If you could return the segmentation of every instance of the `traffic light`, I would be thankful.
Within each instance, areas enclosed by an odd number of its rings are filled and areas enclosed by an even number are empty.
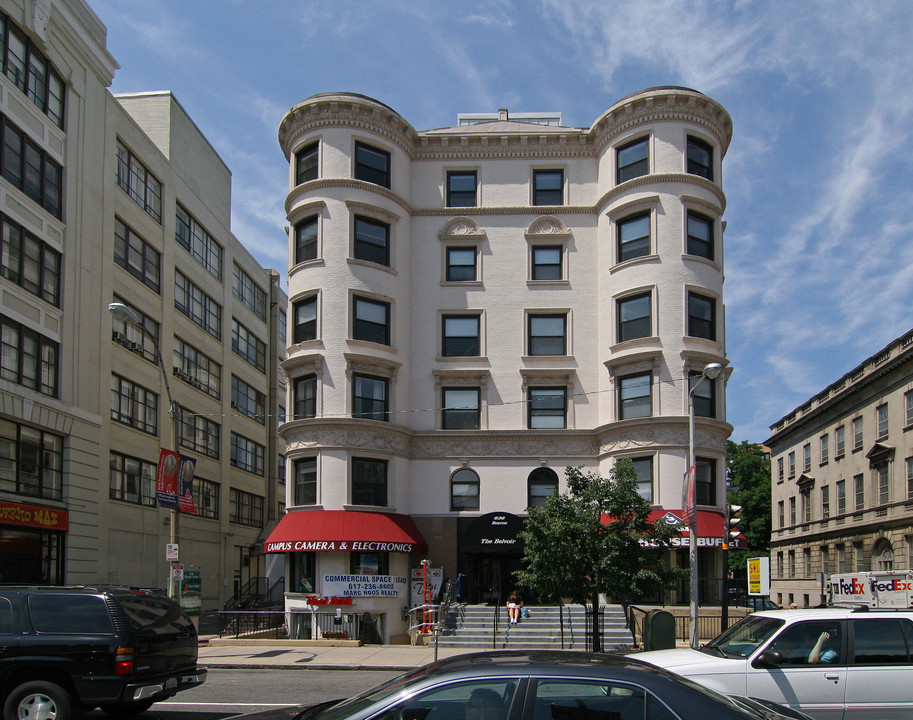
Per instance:
[[[734,504],[727,503],[725,507],[725,523],[723,543],[723,550],[729,550],[729,543],[737,538],[739,534],[737,526],[741,519],[741,514],[742,506]]]

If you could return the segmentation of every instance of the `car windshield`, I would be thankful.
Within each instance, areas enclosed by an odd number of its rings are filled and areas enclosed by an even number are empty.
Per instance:
[[[701,648],[701,652],[725,657],[742,658],[750,656],[756,649],[773,635],[784,623],[782,619],[753,615],[749,615]]]

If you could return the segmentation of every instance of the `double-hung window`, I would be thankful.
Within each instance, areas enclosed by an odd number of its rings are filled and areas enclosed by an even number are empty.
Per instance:
[[[475,171],[452,171],[447,173],[447,207],[473,207],[477,205],[477,175]]]
[[[841,458],[845,455],[845,426],[842,425],[835,428],[835,458],[839,460]]]
[[[442,429],[479,429],[481,414],[481,394],[479,388],[465,387],[444,387],[442,391]]]
[[[687,214],[687,254],[704,258],[710,260],[714,260],[714,221],[709,217],[689,210]]]
[[[643,212],[619,220],[617,224],[617,244],[618,262],[622,262],[650,254],[650,212]]]
[[[387,378],[356,374],[353,377],[353,417],[371,419],[381,421],[389,421],[389,407],[388,403],[389,387],[389,382]]]
[[[528,356],[562,356],[567,354],[567,314],[529,314],[528,319]]]
[[[688,292],[688,335],[713,341],[717,339],[716,326],[716,300],[693,292]]]
[[[318,255],[318,216],[315,215],[304,219],[295,225],[295,262],[296,264],[316,259]]]
[[[864,474],[859,474],[854,476],[854,488],[855,504],[854,509],[858,512],[863,510],[865,506],[865,501]]]
[[[860,451],[863,447],[863,417],[857,417],[852,420],[853,440],[853,452]]]
[[[390,226],[386,223],[362,216],[354,216],[354,255],[356,259],[375,263],[386,266],[390,266]]]
[[[716,461],[711,459],[696,457],[695,476],[695,504],[702,505],[716,505]],[[793,525],[795,522],[795,517],[793,513]]]
[[[617,300],[618,324],[618,343],[642,337],[650,337],[652,333],[651,302],[651,293],[645,293]]]
[[[294,493],[294,503],[297,505],[313,505],[317,503],[317,460],[313,457],[295,460],[294,465],[295,480]]]
[[[442,356],[447,357],[475,357],[481,355],[480,331],[480,315],[445,315],[442,319]]]
[[[619,184],[633,178],[645,175],[649,172],[649,155],[648,136],[620,146],[616,152],[616,183]]]
[[[638,494],[649,502],[653,503],[653,456],[631,458],[635,470]]]
[[[293,317],[293,343],[299,343],[317,339],[317,296],[315,295],[304,299],[294,302],[292,307]]]
[[[913,425],[913,390],[912,390],[905,393],[904,397],[905,403],[905,427]]]
[[[554,206],[563,205],[563,198],[564,174],[563,170],[535,170],[533,174],[533,206]]]
[[[687,139],[687,173],[698,175],[712,181],[714,180],[713,165],[713,147],[708,143],[700,138],[689,136]]]
[[[447,282],[472,282],[477,280],[477,249],[474,247],[448,247],[446,251],[447,255],[446,278]]]
[[[298,420],[312,418],[316,417],[316,408],[317,378],[315,374],[311,374],[295,378],[293,384],[294,419]]]
[[[388,478],[388,461],[366,458],[352,458],[352,504],[385,507],[388,503]]]
[[[355,296],[353,304],[353,339],[367,341],[390,346],[390,303],[377,301]]]
[[[701,381],[702,373],[698,372],[689,372],[689,382],[695,417],[716,418],[716,380],[712,380],[708,377],[703,381]]]
[[[887,437],[889,433],[889,425],[888,406],[886,402],[876,408],[877,434],[877,439],[881,440]]]
[[[620,420],[644,417],[650,417],[652,413],[652,375],[648,373],[624,376],[618,379],[618,395],[619,401],[618,414]]]
[[[296,152],[295,157],[295,161],[296,185],[318,178],[318,160],[319,142],[312,142]]]
[[[531,251],[531,279],[535,281],[562,280],[563,276],[562,262],[563,258],[563,248],[559,246],[532,246]]]
[[[391,156],[389,152],[380,149],[357,141],[355,147],[355,178],[390,189],[390,170]]]
[[[820,437],[820,463],[824,464],[828,463],[829,459],[829,434],[825,434]]]
[[[532,429],[557,429],[566,427],[567,405],[567,389],[563,387],[530,387],[528,393],[528,427]]]

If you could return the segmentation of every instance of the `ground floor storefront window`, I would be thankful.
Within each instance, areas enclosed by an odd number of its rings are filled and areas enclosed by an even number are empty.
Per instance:
[[[65,534],[61,532],[52,532],[0,525],[0,582],[7,583],[50,585],[64,584],[64,542]]]

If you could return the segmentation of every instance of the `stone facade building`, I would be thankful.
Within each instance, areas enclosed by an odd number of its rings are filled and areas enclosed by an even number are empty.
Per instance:
[[[521,554],[515,535],[528,507],[542,503],[554,489],[564,490],[564,469],[572,465],[607,474],[618,457],[634,460],[642,493],[669,522],[681,517],[683,477],[687,469],[689,386],[709,362],[725,364],[722,160],[731,139],[731,118],[719,104],[693,89],[665,87],[642,91],[614,103],[588,129],[553,125],[553,113],[526,116],[531,122],[514,120],[506,110],[453,127],[418,132],[393,109],[371,98],[349,93],[316,94],[292,108],[281,121],[278,140],[289,161],[289,346],[283,368],[289,379],[289,421],[280,428],[288,449],[288,510],[265,550],[287,555],[289,606],[352,592],[355,607],[386,617],[386,636],[402,632],[403,583],[422,558],[449,578],[465,577],[465,599],[496,603],[510,591]],[[695,390],[702,577],[720,577],[727,425],[725,401],[726,372]],[[687,563],[687,549],[680,549],[672,562]],[[687,601],[686,587],[670,600]]]
[[[772,487],[771,598],[783,605],[814,606],[825,598],[820,580],[834,573],[879,570],[913,570],[913,342],[913,330],[894,341],[771,426],[771,436],[766,443],[771,452]]]

